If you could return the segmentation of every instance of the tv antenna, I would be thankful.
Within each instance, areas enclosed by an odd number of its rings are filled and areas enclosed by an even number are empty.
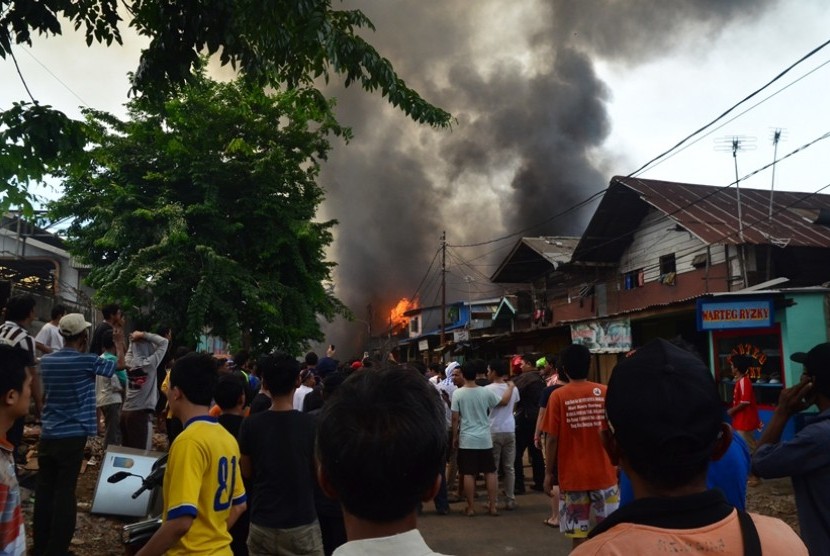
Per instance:
[[[745,151],[754,150],[757,146],[755,137],[739,135],[719,138],[715,140],[715,150],[723,152],[731,152],[734,162],[736,195],[739,243],[738,247],[739,259],[744,286],[745,288],[749,285],[748,281],[744,249],[744,239],[742,216],[742,206],[740,192],[740,181],[737,160],[737,155],[738,151]]]
[[[780,142],[786,140],[786,130],[779,128],[770,128],[770,136],[773,147],[773,157],[771,179],[771,187],[769,200],[768,217],[768,231],[767,236],[770,244],[780,247],[785,247],[789,242],[790,238],[777,238],[773,236],[773,218],[774,196],[778,146]],[[771,264],[772,252],[769,248],[767,251],[767,280],[771,280]]]

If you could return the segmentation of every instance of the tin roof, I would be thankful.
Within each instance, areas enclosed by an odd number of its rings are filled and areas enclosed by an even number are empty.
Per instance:
[[[538,237],[524,237],[519,240],[511,251],[505,258],[492,276],[491,281],[495,283],[520,283],[530,281],[550,271],[570,262],[573,252],[580,240],[580,237],[564,236],[542,236]]]
[[[830,195],[776,190],[773,197],[771,224],[769,218],[770,190],[740,188],[742,231],[738,219],[736,187],[720,187],[617,176],[614,177],[574,253],[573,260],[588,262],[615,262],[630,242],[633,234],[651,206],[707,244],[774,244],[778,246],[793,246],[830,248],[830,227],[816,224],[820,214],[830,212]]]

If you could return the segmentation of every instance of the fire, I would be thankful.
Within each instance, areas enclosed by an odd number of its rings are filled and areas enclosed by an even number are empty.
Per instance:
[[[393,330],[398,330],[407,326],[410,319],[404,315],[404,313],[418,307],[418,302],[417,298],[411,301],[407,298],[402,298],[397,303],[390,311],[390,324]]]

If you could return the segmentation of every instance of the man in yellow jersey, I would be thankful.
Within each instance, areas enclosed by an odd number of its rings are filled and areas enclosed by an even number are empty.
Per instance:
[[[161,527],[140,552],[138,556],[169,555],[231,555],[229,529],[246,509],[246,498],[239,467],[239,450],[236,440],[213,418],[207,414],[216,380],[215,366],[211,356],[206,354],[189,354],[177,360],[171,372],[168,398],[172,414],[186,424],[184,430],[171,445],[163,487],[164,521]]]

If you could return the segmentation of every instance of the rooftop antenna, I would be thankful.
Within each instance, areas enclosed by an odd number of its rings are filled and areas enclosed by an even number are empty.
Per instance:
[[[771,138],[774,150],[771,177],[771,187],[769,200],[768,221],[768,238],[771,245],[779,245],[782,240],[776,240],[773,236],[773,227],[772,220],[773,216],[774,196],[777,161],[777,153],[779,142],[786,139],[786,132],[781,128],[772,128]],[[768,248],[767,253],[767,280],[770,280],[772,271],[771,266],[772,250]]]
[[[739,243],[738,248],[739,258],[744,287],[749,287],[744,251],[744,244],[745,240],[743,231],[742,212],[742,207],[740,191],[740,180],[737,161],[737,151],[743,151],[754,150],[756,147],[756,138],[742,135],[735,135],[735,136],[720,138],[715,140],[716,145],[715,149],[719,151],[731,152],[734,163],[736,193]]]

